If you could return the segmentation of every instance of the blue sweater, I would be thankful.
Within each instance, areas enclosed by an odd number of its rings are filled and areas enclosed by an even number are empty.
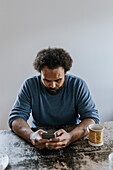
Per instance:
[[[9,118],[9,125],[11,128],[11,122],[17,118],[22,118],[26,121],[27,121],[30,115],[31,112],[32,114],[32,127],[47,126],[63,125],[68,124],[76,124],[81,120],[85,119],[86,118],[91,118],[97,123],[99,123],[99,117],[98,112],[95,107],[95,105],[91,97],[90,93],[86,84],[84,81],[77,77],[66,74],[65,77],[65,82],[63,87],[57,94],[53,95],[49,94],[46,90],[45,87],[41,81],[41,79],[40,75],[27,79],[23,84],[20,90],[15,103],[10,113]]]

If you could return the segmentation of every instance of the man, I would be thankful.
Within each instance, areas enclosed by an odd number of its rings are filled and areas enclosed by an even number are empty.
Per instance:
[[[64,50],[60,48],[50,48],[42,50],[38,53],[34,62],[34,67],[40,74],[26,80],[21,88],[15,103],[10,114],[9,119],[9,125],[15,133],[34,145],[37,148],[42,149],[44,148],[59,149],[63,148],[67,146],[72,142],[86,135],[87,135],[87,126],[90,124],[99,123],[99,117],[98,112],[95,107],[95,105],[91,97],[90,93],[86,84],[84,81],[77,77],[66,74],[67,71],[71,69],[72,63],[72,59],[68,53]],[[32,127],[64,125],[69,124],[79,124],[71,132],[67,132],[63,129],[59,129],[56,133],[56,137],[51,139],[42,139],[41,134],[45,132],[44,130],[40,129],[34,133],[27,123],[29,116],[32,111]]]

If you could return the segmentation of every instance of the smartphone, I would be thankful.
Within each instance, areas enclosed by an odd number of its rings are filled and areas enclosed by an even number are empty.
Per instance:
[[[48,139],[55,138],[55,134],[53,132],[50,132],[46,133],[42,133],[42,138],[44,139]]]

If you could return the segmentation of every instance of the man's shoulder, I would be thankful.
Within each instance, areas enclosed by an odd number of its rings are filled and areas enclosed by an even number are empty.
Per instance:
[[[74,83],[81,83],[85,81],[81,78],[74,75],[66,74],[66,81]]]
[[[82,87],[85,88],[87,87],[86,82],[81,78],[73,75],[67,74],[66,75],[66,82],[69,87],[73,88],[77,88],[78,89]]]
[[[24,84],[29,86],[30,84],[30,86],[34,85],[38,83],[39,85],[40,79],[40,75],[36,75],[38,76],[33,76],[26,79],[25,78]]]
[[[66,80],[67,84],[67,88],[68,87],[73,90],[76,89],[76,93],[82,90],[85,91],[83,90],[87,91],[88,89],[88,87],[86,83],[82,78],[72,75],[66,75],[67,82]]]
[[[26,79],[25,82],[29,82],[38,81],[40,80],[40,75],[36,75],[38,76],[33,76]]]

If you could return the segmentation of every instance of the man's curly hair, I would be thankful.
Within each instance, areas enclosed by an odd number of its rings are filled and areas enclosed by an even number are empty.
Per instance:
[[[70,70],[71,66],[72,68],[72,63],[73,61],[71,57],[64,49],[60,48],[47,48],[49,49],[44,49],[38,52],[38,53],[33,64],[35,69],[39,72],[41,72],[41,69],[45,66],[46,66],[50,69],[54,69],[60,66],[62,66],[64,68],[65,72],[65,73]]]

